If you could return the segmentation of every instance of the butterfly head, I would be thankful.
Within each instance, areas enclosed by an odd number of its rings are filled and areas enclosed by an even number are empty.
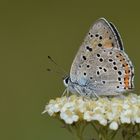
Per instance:
[[[65,85],[67,88],[70,80],[70,77],[68,76],[66,76],[63,80],[64,85]]]

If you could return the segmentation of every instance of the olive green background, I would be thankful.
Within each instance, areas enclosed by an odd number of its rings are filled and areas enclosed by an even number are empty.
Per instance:
[[[48,61],[47,56],[50,55],[56,60],[58,64],[69,72],[70,67],[75,54],[83,40],[86,33],[94,21],[101,17],[104,17],[115,24],[121,34],[124,43],[125,49],[132,61],[135,67],[135,82],[136,92],[139,93],[139,84],[140,80],[139,73],[140,66],[139,62],[140,58],[140,48],[139,44],[140,40],[140,7],[138,1],[120,0],[112,1],[114,0],[57,0],[35,1],[5,1],[0,3],[0,140],[50,140],[63,139],[71,140],[74,138],[65,129],[61,128],[61,123],[57,120],[53,119],[46,114],[45,115],[41,115],[45,105],[51,98],[55,98],[61,95],[64,89],[61,76],[54,73],[47,73],[46,68],[50,67],[54,70],[59,70]]]

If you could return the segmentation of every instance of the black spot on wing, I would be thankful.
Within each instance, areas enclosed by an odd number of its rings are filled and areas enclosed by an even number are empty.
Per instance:
[[[100,36],[99,39],[102,40],[102,36]]]
[[[86,56],[83,56],[83,60],[86,60]]]
[[[103,62],[103,58],[100,58],[99,61],[102,62]]]
[[[86,76],[86,72],[82,73]]]
[[[93,49],[88,46],[86,46],[86,49],[91,52],[92,50]]]
[[[95,37],[98,37],[100,35],[96,34],[95,33]]]

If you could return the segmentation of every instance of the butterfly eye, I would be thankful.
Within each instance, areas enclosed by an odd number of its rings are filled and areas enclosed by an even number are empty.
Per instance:
[[[67,85],[68,83],[69,78],[66,78],[65,81]]]
[[[67,87],[68,86],[69,78],[70,77],[66,77],[63,81],[65,86]]]

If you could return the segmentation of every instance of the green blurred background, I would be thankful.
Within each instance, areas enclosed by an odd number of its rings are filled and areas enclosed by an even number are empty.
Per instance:
[[[71,64],[76,52],[83,40],[89,28],[95,20],[101,17],[104,17],[111,21],[116,25],[120,32],[124,43],[125,49],[132,61],[135,67],[135,82],[136,92],[139,93],[139,87],[138,83],[140,82],[139,73],[140,66],[139,62],[140,56],[139,36],[140,30],[140,2],[136,1],[120,0],[113,1],[113,0],[59,0],[33,1],[9,1],[5,0],[4,2],[0,1],[0,139],[3,140],[48,140],[65,139],[70,140],[74,138],[65,129],[61,128],[61,123],[54,119],[50,118],[47,114],[41,115],[45,105],[49,99],[61,96],[64,89],[61,77],[54,73],[45,72],[47,67],[51,67],[55,70],[57,69],[48,62],[47,56],[50,55],[56,60],[58,64],[68,71],[69,71]]]

